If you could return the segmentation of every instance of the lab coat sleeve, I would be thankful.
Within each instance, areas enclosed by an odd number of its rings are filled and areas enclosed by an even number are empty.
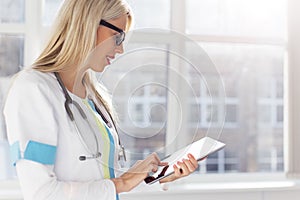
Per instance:
[[[111,180],[107,179],[95,181],[83,182],[66,182],[58,181],[53,171],[51,166],[47,166],[34,162],[27,160],[23,159],[18,161],[16,167],[22,190],[25,200],[64,200],[68,199],[77,200],[97,200],[116,199],[116,195],[114,183]]]
[[[54,168],[58,129],[59,123],[55,115],[57,106],[54,107],[55,102],[55,98],[51,88],[43,79],[39,80],[23,74],[21,74],[14,82],[8,94],[4,109],[4,113],[7,126],[8,139],[10,144],[13,148],[14,154],[13,158],[24,197],[24,199],[33,200],[35,199],[40,200],[56,199],[54,200],[77,199],[97,200],[106,199],[116,199],[116,192],[114,184],[110,179],[95,180],[88,182],[71,182],[61,181],[56,177]],[[63,104],[60,109],[64,109]]]

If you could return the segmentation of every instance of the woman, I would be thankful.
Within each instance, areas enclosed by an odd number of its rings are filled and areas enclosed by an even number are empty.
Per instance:
[[[31,69],[23,70],[16,78],[9,92],[4,110],[9,140],[11,145],[15,164],[20,183],[25,199],[117,199],[119,193],[130,191],[141,183],[147,177],[148,173],[157,171],[158,167],[166,165],[158,157],[155,153],[138,162],[126,172],[120,174],[118,163],[118,158],[122,149],[112,117],[112,109],[101,88],[95,80],[93,71],[102,72],[116,54],[124,53],[122,43],[125,37],[125,30],[129,30],[132,19],[132,15],[126,2],[119,0],[65,0],[56,19],[54,30],[46,47],[33,65]],[[173,175],[161,180],[161,183],[172,181],[190,174],[198,167],[197,160],[191,155],[188,159],[173,166],[175,171]],[[121,176],[115,176],[118,172]]]

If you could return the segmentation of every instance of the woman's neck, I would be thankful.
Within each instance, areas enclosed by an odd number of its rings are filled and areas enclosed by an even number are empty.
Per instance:
[[[83,83],[84,73],[85,72],[82,72],[74,70],[68,70],[64,71],[58,72],[66,88],[72,93],[81,98],[85,98],[86,96],[86,89]]]

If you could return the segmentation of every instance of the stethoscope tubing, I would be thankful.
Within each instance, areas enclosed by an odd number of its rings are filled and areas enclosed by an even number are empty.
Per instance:
[[[86,149],[91,153],[92,157],[99,158],[97,157],[101,156],[101,152],[99,152],[99,143],[95,132],[93,128],[89,122],[86,115],[83,110],[77,102],[72,100],[61,78],[58,73],[59,72],[54,72],[55,76],[56,77],[59,84],[63,91],[66,100],[65,101],[64,106],[67,113],[70,119],[74,124],[76,129],[77,134],[79,137],[81,142]],[[97,147],[97,151],[96,154],[93,154],[84,141],[81,134],[75,119],[73,113],[70,108],[70,104],[74,105],[79,112],[82,117],[87,123],[89,127],[93,132],[93,135],[96,142]],[[119,147],[121,148],[122,154],[124,157],[125,162],[126,160],[126,156],[124,147],[121,143],[119,135],[114,122],[109,112],[108,114],[113,124],[115,130],[117,134]],[[100,110],[96,105],[94,101],[92,100],[95,106],[96,110],[109,128],[113,128],[111,124]],[[85,155],[86,159],[82,159],[85,156],[81,156],[78,158],[82,161],[87,159],[88,156],[86,156]]]

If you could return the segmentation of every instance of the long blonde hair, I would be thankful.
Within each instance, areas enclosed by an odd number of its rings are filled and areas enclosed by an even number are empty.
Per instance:
[[[108,20],[115,19],[123,15],[128,15],[128,22],[127,27],[129,28],[133,20],[133,16],[127,3],[123,0],[64,0],[53,26],[53,32],[45,48],[34,63],[33,68],[42,72],[57,72],[65,70],[77,64],[77,65],[83,63],[89,54],[96,46],[97,30],[101,19]],[[97,98],[106,108],[110,112],[113,110],[109,100],[105,99],[105,89],[97,84],[96,83],[95,74],[89,71],[84,77],[84,82],[89,89],[95,94]]]

